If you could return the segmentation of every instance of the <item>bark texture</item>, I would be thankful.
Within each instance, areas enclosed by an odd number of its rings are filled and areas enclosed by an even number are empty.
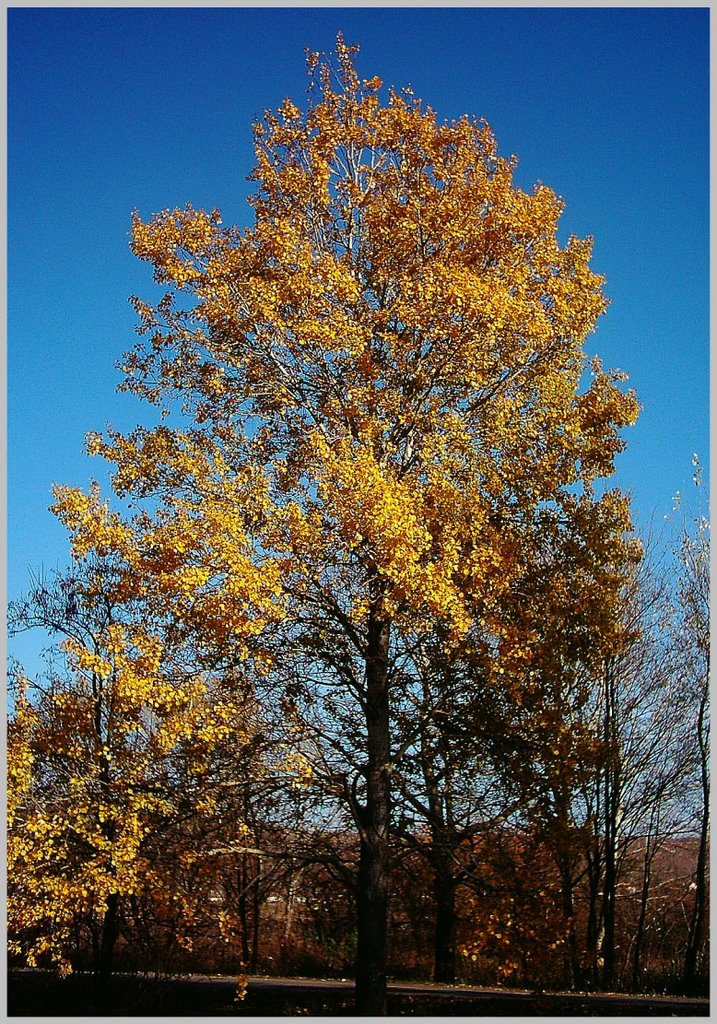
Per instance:
[[[366,664],[366,702],[367,752],[365,805],[359,808],[360,858],[357,886],[357,948],[355,992],[357,1014],[369,1016],[386,1015],[387,949],[390,806],[390,740],[388,686],[388,655],[390,624],[374,616],[369,624]]]

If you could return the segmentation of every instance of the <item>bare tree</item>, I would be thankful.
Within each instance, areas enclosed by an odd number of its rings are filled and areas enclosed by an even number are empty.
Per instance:
[[[691,713],[689,723],[690,737],[697,753],[696,766],[694,814],[698,839],[698,851],[694,882],[694,901],[689,927],[684,967],[684,982],[688,991],[693,988],[699,973],[706,973],[708,913],[708,877],[710,771],[710,723],[709,690],[710,647],[709,628],[710,562],[710,522],[708,516],[699,513],[684,519],[679,535],[677,593],[678,612],[675,633],[675,643],[679,664],[679,677],[690,702]],[[702,472],[697,454],[692,458],[695,469],[693,480],[700,494]]]

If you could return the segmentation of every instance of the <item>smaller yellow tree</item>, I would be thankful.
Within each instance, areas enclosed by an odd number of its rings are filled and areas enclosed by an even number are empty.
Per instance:
[[[49,962],[65,974],[72,970],[73,930],[79,920],[94,922],[96,930],[95,968],[102,976],[110,973],[122,906],[131,897],[149,898],[160,917],[171,918],[179,944],[191,945],[192,931],[217,866],[210,852],[220,823],[222,760],[231,751],[233,772],[253,740],[246,688],[206,671],[186,671],[181,664],[191,653],[172,643],[166,623],[149,620],[147,606],[116,597],[124,575],[116,561],[96,558],[47,586],[38,580],[29,598],[11,606],[11,630],[41,626],[63,636],[64,665],[31,682],[17,671],[15,704],[9,727],[8,920],[11,953],[22,954],[30,967]],[[237,940],[228,924],[221,931],[232,944]]]

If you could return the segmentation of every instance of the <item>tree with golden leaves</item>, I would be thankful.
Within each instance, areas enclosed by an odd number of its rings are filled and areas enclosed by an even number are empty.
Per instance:
[[[183,424],[89,437],[89,450],[113,462],[116,494],[149,501],[133,520],[121,519],[96,496],[60,489],[56,508],[81,550],[121,548],[129,571],[122,586],[138,588],[204,651],[232,651],[267,673],[293,655],[313,665],[314,696],[339,693],[354,731],[352,766],[338,786],[358,832],[356,992],[359,1014],[386,1012],[386,930],[392,762],[391,702],[399,677],[394,668],[402,637],[441,624],[450,645],[464,635],[474,620],[495,621],[502,595],[521,571],[521,540],[546,504],[569,515],[576,493],[590,494],[595,479],[610,474],[623,443],[617,432],[637,417],[637,403],[596,360],[584,390],[585,339],[606,307],[601,278],[589,268],[590,242],[573,238],[562,248],[556,236],[563,203],[543,184],[527,194],[513,183],[514,161],[501,158],[488,125],[468,117],[444,124],[408,90],[380,99],[381,80],[360,80],[351,48],[338,36],[335,61],[309,55],[310,98],[303,112],[289,99],[255,125],[255,224],[246,230],[222,226],[219,213],[186,208],[134,219],[132,246],[168,291],[157,305],[135,300],[146,341],[125,357],[123,388],[163,409],[183,409]]]
[[[492,831],[496,821],[509,821],[516,828],[542,829],[560,872],[568,953],[577,964],[576,936],[572,930],[574,877],[579,855],[574,809],[577,786],[594,776],[599,757],[599,733],[591,719],[591,680],[606,658],[623,649],[633,636],[620,620],[621,582],[639,560],[640,544],[624,536],[624,505],[610,492],[597,501],[583,499],[561,509],[543,508],[521,540],[522,571],[500,597],[500,612],[491,623],[478,616],[465,636],[447,652],[445,640],[435,633],[416,641],[410,659],[417,684],[404,687],[412,703],[398,719],[406,755],[398,764],[397,786],[414,822],[414,841],[433,866],[436,913],[434,981],[455,982],[456,891],[483,873],[476,855],[465,856],[472,836]]]
[[[9,605],[10,631],[41,628],[62,643],[46,673],[29,680],[19,669],[13,675],[16,693],[8,733],[8,925],[10,950],[31,966],[53,966],[63,975],[72,972],[77,928],[89,929],[93,937],[95,972],[104,979],[110,974],[121,920],[140,899],[171,926],[170,945],[191,949],[220,866],[211,851],[226,822],[226,762],[256,775],[262,772],[247,688],[187,664],[195,655],[175,645],[167,622],[151,621],[143,603],[117,600],[123,568],[115,558],[91,558],[50,580],[36,579],[28,596]],[[220,919],[221,933],[241,960],[231,922]]]

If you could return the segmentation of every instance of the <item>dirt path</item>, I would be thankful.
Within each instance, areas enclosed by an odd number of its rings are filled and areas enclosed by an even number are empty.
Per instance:
[[[347,979],[335,980],[250,977],[244,1000],[238,1001],[236,977],[194,975],[156,979],[133,975],[115,975],[104,988],[91,975],[75,975],[64,981],[45,971],[10,971],[8,978],[8,1016],[296,1016],[353,1016],[353,982]],[[417,982],[388,984],[389,1016],[709,1016],[709,999],[581,993],[538,993],[525,990],[488,989],[463,986],[449,987]]]

